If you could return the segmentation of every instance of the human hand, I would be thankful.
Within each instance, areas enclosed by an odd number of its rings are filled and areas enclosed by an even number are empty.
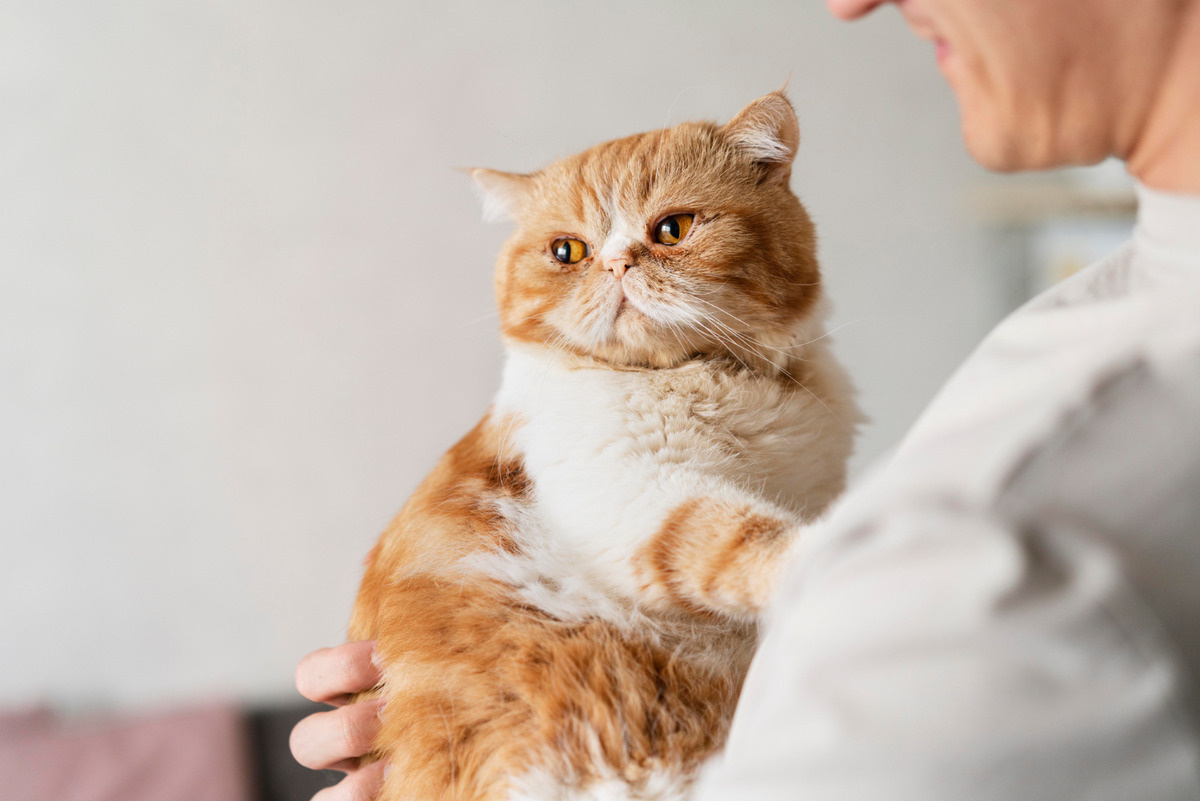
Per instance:
[[[374,688],[381,679],[381,673],[373,661],[374,641],[359,641],[321,649],[307,655],[298,665],[295,678],[298,691],[307,699],[337,707],[333,710],[314,713],[303,719],[292,729],[290,745],[293,756],[301,765],[314,770],[330,769],[344,772],[348,775],[337,784],[318,792],[312,801],[372,801],[377,797],[383,780],[384,762],[375,762],[361,767],[358,759],[369,752],[379,728],[382,699],[371,699],[350,703],[352,695]]]

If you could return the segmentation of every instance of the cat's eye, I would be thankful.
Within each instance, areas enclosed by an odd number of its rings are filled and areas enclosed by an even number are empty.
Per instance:
[[[695,215],[685,213],[672,215],[661,220],[656,227],[654,234],[655,241],[662,244],[672,246],[677,244],[684,239],[693,224]]]
[[[561,238],[554,241],[551,245],[551,252],[558,261],[565,264],[576,264],[588,255],[588,246],[580,240],[571,238]]]

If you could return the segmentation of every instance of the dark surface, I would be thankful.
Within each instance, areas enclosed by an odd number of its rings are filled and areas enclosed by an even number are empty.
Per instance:
[[[254,775],[254,797],[260,801],[308,801],[320,790],[337,783],[345,774],[334,771],[314,771],[304,768],[293,760],[289,747],[289,737],[292,729],[299,720],[311,713],[330,708],[323,705],[305,703],[287,707],[251,710],[246,714],[246,729]]]

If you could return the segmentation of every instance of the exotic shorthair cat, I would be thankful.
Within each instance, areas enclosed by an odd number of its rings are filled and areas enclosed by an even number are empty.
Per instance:
[[[507,359],[500,391],[482,420],[442,458],[373,548],[351,621],[352,639],[377,639],[387,701],[376,751],[391,764],[382,797],[391,801],[561,801],[686,798],[702,763],[721,748],[756,641],[757,621],[795,536],[841,492],[858,413],[847,378],[826,347],[813,225],[788,183],[800,131],[790,102],[778,91],[755,101],[724,126],[695,122],[607,142],[528,175],[473,170],[490,214],[512,217],[518,226],[499,256],[495,282]]]

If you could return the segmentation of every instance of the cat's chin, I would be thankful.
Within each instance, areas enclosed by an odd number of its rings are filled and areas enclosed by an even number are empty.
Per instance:
[[[648,336],[631,341],[618,338],[590,349],[586,354],[589,358],[608,364],[622,367],[648,369],[668,369],[705,356],[705,350],[700,347],[689,347],[676,340],[657,342]]]
[[[591,357],[607,363],[627,367],[650,368],[670,368],[695,357],[697,349],[676,335],[672,334],[641,310],[636,300],[624,298],[615,311],[610,330],[604,341],[587,349]]]
[[[538,347],[555,360],[584,366],[590,363],[619,368],[638,369],[669,369],[706,356],[706,352],[702,348],[685,349],[677,342],[664,343],[644,342],[636,343],[624,342],[617,338],[610,338],[606,342],[586,348],[575,344],[569,344],[562,341],[535,343]],[[533,343],[527,341],[521,344],[527,347]]]
[[[597,353],[592,357],[607,363],[624,367],[647,369],[667,369],[675,367],[702,356],[700,351],[688,352],[680,351],[677,346],[672,348],[619,348]]]

